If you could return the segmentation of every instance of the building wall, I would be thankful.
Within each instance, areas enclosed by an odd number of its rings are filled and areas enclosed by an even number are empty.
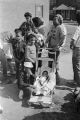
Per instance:
[[[27,11],[32,13],[33,17],[35,16],[35,6],[38,5],[43,5],[43,18],[46,23],[46,25],[49,21],[49,0],[0,0],[0,32],[5,31],[13,31],[17,26],[18,28],[25,19],[24,16],[25,11],[26,13]]]
[[[51,16],[48,18],[52,18],[53,14],[52,11],[53,7],[56,7],[62,4],[65,4],[67,6],[75,7],[76,10],[80,10],[80,0],[50,0],[50,4],[51,2],[50,6],[50,10],[49,14],[50,12],[49,16]],[[76,20],[75,19],[75,12],[73,12],[71,13],[72,19]]]

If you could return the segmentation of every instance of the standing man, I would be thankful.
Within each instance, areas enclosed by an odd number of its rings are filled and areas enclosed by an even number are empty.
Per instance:
[[[76,84],[80,86],[80,13],[77,13],[76,18],[78,25],[74,34],[72,38],[71,45],[70,43],[70,48],[73,49],[72,62],[73,66],[74,78],[74,82],[78,83]]]
[[[27,43],[27,38],[28,34],[32,32],[37,33],[38,33],[38,32],[34,25],[32,21],[32,14],[28,12],[24,14],[24,16],[26,19],[26,21],[22,23],[22,24],[19,29],[22,31],[22,35],[24,36],[24,39]]]

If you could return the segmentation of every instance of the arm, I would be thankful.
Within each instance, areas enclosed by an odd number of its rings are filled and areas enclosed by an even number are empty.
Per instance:
[[[34,63],[33,59],[30,58],[30,51],[29,46],[26,46],[25,51],[25,59],[28,60],[29,60],[33,63]]]
[[[32,31],[37,34],[38,32],[37,28],[35,27],[32,21],[31,20]]]
[[[53,28],[54,30],[53,26],[51,26],[49,31],[47,35],[47,38],[45,43],[48,43],[50,41],[51,37],[53,34]]]
[[[70,48],[73,49],[74,48],[77,42],[78,38],[80,34],[80,30],[77,28],[72,38],[71,37]]]
[[[57,41],[59,41],[58,45],[59,47],[63,47],[65,43],[67,32],[65,26],[61,27],[63,26],[58,26],[57,31],[57,35],[59,40]]]

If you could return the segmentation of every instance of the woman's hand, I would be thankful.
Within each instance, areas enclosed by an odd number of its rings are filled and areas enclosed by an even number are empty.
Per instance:
[[[70,43],[70,49],[73,49],[75,45],[74,46],[74,41],[73,39]]]

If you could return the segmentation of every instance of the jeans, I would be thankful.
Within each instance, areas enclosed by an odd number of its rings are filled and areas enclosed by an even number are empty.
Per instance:
[[[74,77],[74,81],[78,83],[79,86],[80,84],[80,47],[78,48],[79,47],[75,47],[73,50],[72,62],[73,66]]]

